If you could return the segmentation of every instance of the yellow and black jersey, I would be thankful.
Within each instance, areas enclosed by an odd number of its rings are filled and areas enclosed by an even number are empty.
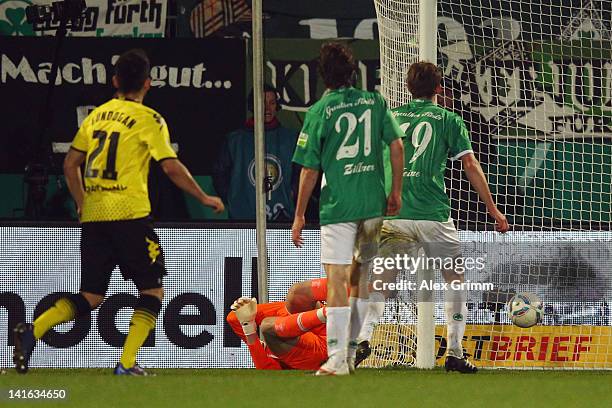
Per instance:
[[[123,99],[113,99],[92,111],[82,124],[71,146],[74,149],[87,154],[84,173],[85,195],[81,217],[81,222],[128,220],[146,217],[151,212],[147,185],[150,159],[160,160],[177,157],[170,144],[169,132],[165,121],[156,111],[137,102]]]

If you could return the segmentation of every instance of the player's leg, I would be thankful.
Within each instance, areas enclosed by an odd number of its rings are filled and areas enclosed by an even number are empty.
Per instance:
[[[357,343],[357,349],[355,354],[354,367],[358,367],[361,363],[369,357],[372,351],[371,346],[371,342],[374,330],[378,324],[384,313],[385,307],[385,297],[381,292],[373,291],[369,294],[368,307],[363,324],[356,341]]]
[[[309,311],[297,313],[286,316],[275,317],[273,329],[275,335],[281,338],[290,338],[297,337],[314,329],[325,325],[327,320],[326,307],[315,309]]]
[[[284,316],[267,318],[262,322],[261,331],[267,346],[286,366],[296,369],[318,369],[327,356],[325,341],[319,336],[313,334],[311,330],[322,328],[326,321],[325,308],[320,308],[315,310]],[[316,347],[312,342],[316,339],[317,344],[322,342],[323,346]]]
[[[166,273],[164,258],[163,252],[157,235],[153,229],[149,220],[135,220],[113,222],[113,242],[119,258],[121,272],[125,279],[131,279],[139,290],[139,297],[134,309],[130,322],[129,332],[126,338],[120,360],[115,369],[115,374],[122,375],[148,375],[145,371],[136,364],[137,354],[152,330],[154,330],[158,316],[162,306],[163,292],[162,280]]]
[[[15,336],[15,346],[13,358],[17,371],[21,373],[27,372],[30,358],[38,339],[42,338],[50,329],[59,324],[86,316],[102,302],[108,286],[111,274],[116,264],[111,246],[105,236],[105,226],[98,223],[85,223],[82,228],[80,245],[81,257],[81,279],[80,292],[60,298],[49,308],[44,311],[36,318],[32,324],[19,323],[14,330]]]
[[[348,355],[348,364],[350,370],[354,370],[355,365],[355,361],[358,345],[358,338],[366,320],[369,309],[369,277],[370,263],[377,254],[379,244],[381,227],[383,222],[382,218],[375,218],[362,221],[359,225],[354,250],[354,255],[350,278],[351,290],[349,302],[351,309],[351,322]]]
[[[252,322],[255,327],[259,327],[265,318],[270,317],[284,316],[289,315],[286,309],[284,302],[271,302],[273,303],[261,304],[257,304],[256,308],[256,312]],[[232,329],[241,339],[243,341],[248,344],[247,339],[243,331],[243,323],[251,323],[249,322],[240,322],[235,312],[233,310],[227,315],[226,320]],[[236,303],[241,299],[237,299],[234,303]]]
[[[59,299],[49,308],[44,311],[33,321],[33,335],[37,340],[43,337],[50,329],[59,324],[74,320],[76,317],[89,315],[91,311],[101,304],[104,298],[104,295],[88,292],[80,292],[80,293],[68,295]]]
[[[370,310],[368,275],[369,263],[361,263],[354,261],[351,272],[350,282],[351,286],[349,304],[351,308],[351,321],[349,343],[348,356],[347,361],[349,366],[349,370],[352,372],[357,364],[356,358],[359,348],[368,347],[370,343],[359,346],[361,342],[359,338],[367,323]]]
[[[292,339],[290,347],[286,347],[282,352],[279,349],[276,354],[284,366],[292,369],[303,370],[316,370],[324,363],[327,358],[327,353],[326,338],[319,333],[313,332],[308,332]],[[278,339],[280,342],[284,339]]]
[[[234,332],[248,345],[253,343],[258,340],[257,331],[266,317],[289,316],[284,302],[275,302],[264,304],[256,304],[256,299],[252,299],[247,297],[241,297],[235,301],[232,307],[232,311],[227,315],[226,320]],[[243,315],[242,321],[238,316],[235,310],[250,303],[252,300],[256,306],[254,314],[245,320],[244,317],[244,312],[240,313]]]
[[[262,322],[260,327],[261,333],[266,344],[272,353],[279,357],[289,352],[297,343],[297,336],[293,337],[281,337],[276,331],[276,324],[277,317],[267,317]]]
[[[298,337],[297,343],[290,352],[282,357],[282,361],[291,368],[303,370],[315,370],[323,364],[327,358],[326,338],[313,332],[309,332]]]
[[[291,286],[287,294],[286,301],[286,306],[289,313],[297,313],[310,310],[317,308],[318,303],[327,299],[327,278],[320,278],[296,283]]]
[[[337,374],[341,375],[350,373],[347,363],[350,321],[350,309],[348,297],[348,292],[350,273],[350,264],[325,264],[324,267],[328,278],[327,325],[328,361],[322,368],[321,374]]]
[[[448,345],[445,366],[448,371],[458,371],[466,373],[473,373],[478,370],[464,357],[462,341],[466,326],[467,312],[467,294],[465,290],[452,289],[449,284],[449,289],[445,291],[445,316],[447,323],[447,337]],[[429,258],[454,259],[461,257],[461,251],[459,237],[452,220],[446,222],[418,221],[419,237],[423,240],[426,253]],[[455,269],[442,270],[442,275],[446,282],[450,283],[454,281],[464,282],[464,273]]]
[[[382,262],[371,269],[369,281],[369,293],[368,310],[362,328],[357,339],[358,347],[355,363],[356,367],[365,360],[371,353],[370,342],[375,328],[384,314],[386,300],[395,298],[397,294],[395,287],[389,287],[389,283],[395,283],[400,270],[394,265],[386,268]],[[397,226],[399,220],[385,220],[381,229],[381,236],[378,248],[377,258],[383,260],[387,258],[394,258],[398,255],[406,254],[413,257],[418,251],[419,246],[416,242],[416,237],[410,228],[404,229],[400,222]]]
[[[287,296],[286,303],[288,313],[291,314],[316,309],[321,307],[323,302],[327,302],[327,278],[320,278],[296,283],[289,289]],[[347,291],[350,297],[350,285]]]
[[[328,360],[316,374],[325,375],[329,374],[344,375],[349,373],[347,364],[350,318],[350,310],[348,298],[348,292],[350,273],[357,230],[357,223],[341,223],[321,226],[321,260],[324,265],[327,277],[327,342]]]
[[[142,289],[142,285],[137,285],[139,288],[139,297],[134,309],[130,322],[128,335],[125,340],[120,360],[115,370],[115,374],[138,375],[148,375],[136,362],[137,354],[147,338],[156,325],[157,318],[161,309],[163,296],[163,288]]]

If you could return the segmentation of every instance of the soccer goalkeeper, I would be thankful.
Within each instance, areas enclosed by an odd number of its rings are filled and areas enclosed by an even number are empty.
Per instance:
[[[327,358],[326,329],[326,309],[317,299],[325,300],[326,292],[326,279],[311,280],[293,285],[288,294],[286,302],[276,302],[258,305],[256,299],[244,297],[237,299],[232,306],[233,311],[228,314],[227,321],[231,328],[247,345],[256,368],[274,370],[286,369],[317,370]],[[258,329],[262,331],[263,341],[259,340]]]
[[[296,283],[289,289],[286,301],[258,305],[255,298],[238,298],[232,306],[233,311],[227,316],[227,321],[235,333],[247,344],[256,369],[316,369],[327,359],[326,328],[327,314],[323,303],[327,298],[327,278],[322,278]],[[371,337],[373,326],[378,323],[379,313],[370,313],[372,325],[362,329],[360,336],[361,343],[357,350],[356,367],[370,355],[369,341]],[[259,339],[257,332],[259,326],[264,337],[263,341]],[[372,303],[373,308],[381,303]],[[381,306],[384,308],[384,298]],[[374,302],[371,297],[369,302]]]

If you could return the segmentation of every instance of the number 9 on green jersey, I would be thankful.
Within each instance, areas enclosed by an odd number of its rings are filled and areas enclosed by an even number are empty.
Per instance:
[[[408,104],[394,109],[393,113],[405,135],[404,145],[405,159],[405,165],[402,192],[402,200],[404,204],[397,219],[426,220],[444,222],[448,221],[450,216],[450,200],[446,193],[444,176],[448,159],[456,160],[469,153],[473,153],[467,129],[461,117],[436,105],[432,101],[417,99]],[[391,166],[387,164],[386,173],[388,179],[391,173]],[[387,191],[391,186],[387,181]]]

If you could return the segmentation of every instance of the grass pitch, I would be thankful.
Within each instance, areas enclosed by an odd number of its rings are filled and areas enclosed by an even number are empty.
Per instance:
[[[7,369],[7,374],[0,376],[0,407],[136,407],[151,408],[216,407],[265,408],[298,407],[468,407],[472,408],[529,406],[534,407],[612,407],[612,373],[589,371],[481,371],[474,375],[447,373],[442,370],[422,371],[411,369],[381,370],[361,369],[352,377],[314,377],[305,372],[241,370],[227,369],[190,369],[152,370],[156,377],[114,377],[111,369],[33,369],[26,375],[17,375],[13,369]],[[62,401],[40,400],[36,401],[10,400],[7,393],[11,389],[65,389],[68,397]]]

